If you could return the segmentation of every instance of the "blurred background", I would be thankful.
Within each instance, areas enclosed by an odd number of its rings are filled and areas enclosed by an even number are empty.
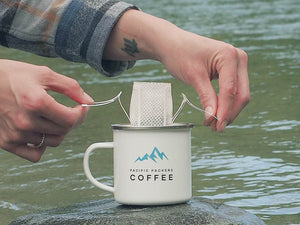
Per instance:
[[[300,2],[296,0],[209,0],[205,1],[189,0],[128,0],[150,14],[167,19],[182,28],[198,34],[230,43],[246,51],[249,57],[249,73],[251,93],[251,101],[235,121],[223,134],[215,133],[201,124],[205,116],[187,105],[176,121],[193,123],[197,126],[192,131],[192,153],[193,195],[212,199],[247,210],[263,219],[268,225],[291,225],[300,224],[300,76]],[[91,109],[84,124],[69,134],[60,147],[48,149],[39,163],[32,164],[4,151],[0,151],[0,212],[1,224],[7,224],[16,217],[38,211],[89,201],[113,197],[110,193],[99,190],[88,181],[83,172],[82,163],[84,151],[91,143],[112,140],[111,123],[129,123],[117,102],[110,105]],[[61,59],[49,59],[16,50],[0,47],[0,58],[13,59],[48,66],[55,71],[75,78],[90,95],[97,101],[110,99],[122,91],[121,100],[128,111],[133,81],[172,82],[174,110],[178,108],[182,99],[180,93],[185,93],[191,102],[200,107],[199,98],[193,89],[170,76],[162,65],[156,62],[147,60],[138,62],[134,68],[115,78],[106,78],[84,64],[71,63]],[[95,153],[90,162],[94,177],[108,184],[113,184],[112,159],[112,150]],[[75,104],[60,94],[51,93],[58,101],[71,106]],[[218,89],[218,83],[214,80],[214,86]]]

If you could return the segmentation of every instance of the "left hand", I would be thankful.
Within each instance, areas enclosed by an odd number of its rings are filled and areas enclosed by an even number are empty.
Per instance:
[[[121,60],[153,59],[159,61],[164,64],[170,74],[184,82],[193,86],[198,93],[201,103],[205,110],[212,114],[217,116],[218,120],[206,113],[205,126],[211,126],[212,130],[216,130],[222,132],[228,124],[232,123],[233,121],[250,100],[250,94],[247,67],[247,55],[243,50],[236,48],[229,44],[208,38],[182,30],[173,24],[167,21],[136,10],[128,10],[120,19],[109,38],[104,54],[107,59]],[[219,94],[218,96],[211,83],[212,79],[219,79]],[[131,47],[130,52],[123,48],[125,39],[130,40]]]
[[[173,47],[163,53],[162,61],[172,75],[188,84],[192,85],[198,93],[203,108],[210,113],[217,116],[218,121],[208,114],[206,114],[206,118],[204,122],[205,126],[211,126],[212,130],[216,130],[220,132],[224,130],[226,126],[233,122],[233,121],[248,103],[250,99],[249,83],[247,69],[247,55],[243,50],[236,48],[229,44],[184,31],[180,31],[176,36]],[[218,96],[211,82],[214,79],[219,79],[219,94]],[[169,45],[172,46],[172,43],[169,39]]]

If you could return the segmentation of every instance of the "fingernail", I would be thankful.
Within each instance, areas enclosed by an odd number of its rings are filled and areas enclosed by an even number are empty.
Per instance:
[[[205,118],[208,119],[212,116],[214,112],[213,111],[212,107],[210,106],[208,106],[205,110]]]

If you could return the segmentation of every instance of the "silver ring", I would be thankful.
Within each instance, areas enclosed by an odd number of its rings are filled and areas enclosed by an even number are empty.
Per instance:
[[[45,133],[42,133],[41,136],[41,140],[39,144],[34,146],[36,147],[37,148],[43,147],[41,146],[44,144],[46,136]]]

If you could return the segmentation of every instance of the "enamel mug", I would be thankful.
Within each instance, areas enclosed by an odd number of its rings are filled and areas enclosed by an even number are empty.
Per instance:
[[[192,195],[191,166],[191,130],[194,124],[174,124],[169,126],[153,127],[136,127],[128,125],[112,125],[113,135],[113,142],[105,142],[95,143],[89,146],[85,152],[83,164],[85,173],[90,182],[99,188],[113,193],[115,200],[119,203],[129,205],[166,205],[186,202],[191,199]],[[91,153],[96,150],[98,151],[113,148],[114,178],[114,186],[108,186],[96,180],[92,175],[89,166],[89,158]],[[101,165],[99,161],[99,170],[101,170]]]

